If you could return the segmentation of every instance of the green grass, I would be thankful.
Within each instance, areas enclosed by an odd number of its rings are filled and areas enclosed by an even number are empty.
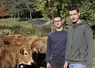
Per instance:
[[[30,23],[32,21],[30,20],[22,21],[24,20],[20,21],[18,20],[20,19],[12,18],[8,18],[6,19],[0,19],[0,29],[1,27],[4,28],[12,28],[10,29],[14,30],[15,33],[18,33],[23,34],[27,36],[34,35],[43,36],[47,36],[50,31],[50,25],[48,26],[44,26],[46,27],[42,26],[44,27],[34,24]],[[44,20],[44,18],[41,19]]]
[[[28,27],[26,26],[31,27],[32,27],[32,24],[28,23],[28,21],[18,21],[18,19],[13,18],[9,18],[7,19],[0,19],[0,25],[6,25],[10,27],[15,25],[19,25],[25,27],[23,26]]]

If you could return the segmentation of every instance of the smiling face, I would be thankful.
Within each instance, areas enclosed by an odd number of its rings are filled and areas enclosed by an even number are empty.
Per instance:
[[[79,20],[80,14],[81,13],[77,12],[77,10],[71,10],[73,11],[69,11],[69,15],[72,22],[77,22]]]
[[[62,20],[60,17],[55,17],[54,20],[54,26],[58,29],[60,29],[62,26],[63,25]]]

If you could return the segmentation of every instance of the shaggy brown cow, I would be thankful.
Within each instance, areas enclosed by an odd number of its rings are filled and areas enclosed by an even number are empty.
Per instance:
[[[2,36],[3,43],[8,45],[12,44],[10,45],[18,44],[16,45],[21,45],[24,40],[25,37],[23,35],[19,34],[13,34],[15,35],[10,35]]]
[[[45,66],[45,58],[46,54],[45,56],[46,50],[47,45],[46,47],[47,41],[47,37],[42,37],[36,36],[32,36],[30,37],[24,37],[26,38],[25,42],[26,42],[31,46],[28,46],[32,49],[30,50],[33,50],[33,58],[35,62],[36,64],[37,62],[37,68],[40,68],[40,66]],[[42,61],[44,64],[41,64]]]
[[[3,42],[5,45],[3,46],[8,45],[11,47],[13,47],[15,44],[16,48],[18,45],[18,47],[22,46],[23,45],[21,44],[26,45],[31,48],[31,51],[35,51],[37,53],[46,53],[46,49],[47,37],[42,37],[36,36],[24,37],[23,35],[19,35],[18,34],[14,35],[8,35],[3,37],[2,40],[3,38]],[[2,41],[1,40],[1,42],[2,42]],[[10,48],[9,47],[9,49],[10,49]],[[11,53],[11,52],[10,51],[10,53]],[[38,57],[39,59],[39,56]],[[32,58],[32,57],[31,56],[31,58]],[[23,59],[23,58],[22,57],[22,59]],[[38,61],[39,61],[39,60],[38,59]]]
[[[43,40],[44,45],[43,49],[39,52],[41,53],[46,53],[47,45],[47,37],[41,37],[42,42]]]
[[[24,44],[24,45],[19,46],[15,45],[4,45],[0,47],[0,68],[17,68],[19,63],[20,65],[21,63],[26,64],[31,64],[32,61],[33,63],[32,54],[32,53],[30,49],[29,45]]]
[[[46,51],[46,45],[47,37],[42,37],[36,36],[24,37],[23,35],[17,34],[13,34],[15,35],[8,35],[0,37],[0,43],[3,43],[1,44],[0,45],[1,47],[2,44],[13,45],[22,45],[22,43],[26,42],[29,46],[30,44],[31,50],[32,48],[35,52],[35,49],[38,53],[38,51],[43,52],[45,53]]]
[[[32,42],[30,47],[35,51],[41,53],[46,53],[46,49],[47,45],[46,47],[47,41],[47,37],[40,37],[36,39]]]
[[[45,59],[46,55],[46,49],[47,45],[46,47],[47,41],[47,37],[40,37],[36,39],[32,42],[31,47],[32,48],[34,53],[33,54],[33,58],[34,60],[37,64],[37,68],[40,68],[40,66],[46,67]]]
[[[34,41],[37,39],[39,39],[39,36],[28,36],[30,37],[25,37],[24,41],[31,45],[33,42]]]

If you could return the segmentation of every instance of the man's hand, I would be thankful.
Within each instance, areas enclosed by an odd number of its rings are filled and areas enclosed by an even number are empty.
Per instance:
[[[64,68],[67,68],[68,67],[68,63],[69,62],[65,61],[64,66]]]
[[[51,68],[51,67],[50,63],[47,63],[47,68]]]

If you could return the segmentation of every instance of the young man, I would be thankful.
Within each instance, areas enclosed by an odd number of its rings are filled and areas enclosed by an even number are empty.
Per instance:
[[[63,68],[65,60],[66,45],[67,39],[67,32],[63,30],[63,22],[60,16],[55,16],[53,20],[54,21],[55,31],[51,33],[48,35],[47,46],[46,58],[47,68]]]
[[[72,22],[72,26],[69,28],[67,38],[67,46],[66,53],[66,57],[67,61],[66,59],[67,62],[65,62],[64,68],[67,68],[68,62],[69,64],[69,68],[92,68],[92,63],[94,54],[94,50],[93,37],[93,33],[91,29],[87,23],[86,21],[80,19],[80,13],[76,6],[70,6],[68,10],[69,14],[69,16]]]

